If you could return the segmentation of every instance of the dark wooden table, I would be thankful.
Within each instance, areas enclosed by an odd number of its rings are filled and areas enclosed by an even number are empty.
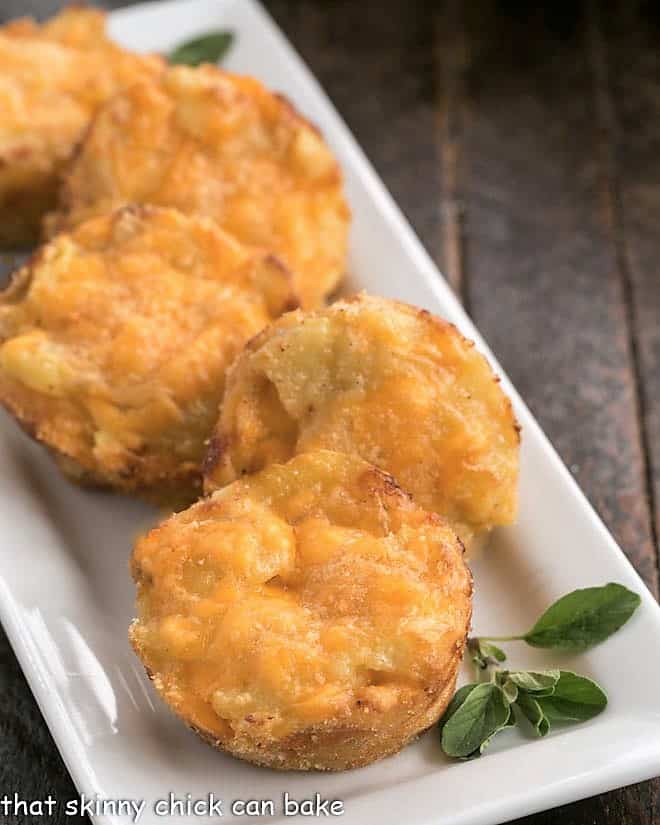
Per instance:
[[[451,281],[499,359],[566,462],[650,589],[658,596],[658,532],[660,528],[660,9],[627,2],[549,3],[546,10],[514,2],[417,2],[410,0],[270,0],[268,7],[328,92],[442,270]],[[0,643],[0,793],[17,790],[22,798],[73,797],[76,793],[4,636]],[[524,819],[525,825],[653,825],[660,822],[660,781],[656,779]],[[1,0],[0,21],[28,12],[43,16],[62,5],[54,0]]]

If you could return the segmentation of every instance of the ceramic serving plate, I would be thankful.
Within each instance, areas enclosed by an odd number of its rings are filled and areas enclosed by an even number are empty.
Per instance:
[[[156,698],[126,640],[126,630],[133,613],[133,589],[126,566],[133,538],[159,516],[154,510],[126,498],[78,490],[62,480],[49,459],[4,416],[0,424],[0,617],[78,789],[89,800],[144,800],[140,823],[206,823],[218,818],[154,807],[171,793],[181,801],[223,799],[223,821],[246,821],[229,807],[234,800],[273,800],[271,822],[285,822],[282,798],[342,800],[345,825],[468,825],[489,825],[660,774],[660,657],[649,655],[660,639],[660,610],[576,485],[513,388],[503,376],[523,429],[520,517],[517,526],[496,532],[487,551],[473,564],[476,588],[474,632],[523,632],[554,598],[577,587],[617,581],[642,594],[642,607],[624,629],[604,645],[576,659],[562,656],[561,665],[590,675],[605,687],[611,700],[606,711],[592,722],[564,729],[543,740],[529,740],[512,731],[501,734],[483,759],[456,764],[444,759],[434,730],[398,755],[364,769],[338,774],[277,773],[245,764],[210,749],[178,722]],[[303,112],[320,125],[342,164],[354,217],[350,259],[351,287],[417,304],[450,319],[488,354],[486,347],[316,81],[261,7],[250,0],[182,0],[132,7],[112,14],[111,33],[123,45],[140,50],[167,50],[187,37],[218,27],[233,28],[238,38],[225,65],[232,70],[253,74],[290,97]],[[558,665],[557,655],[511,645],[512,666]],[[106,825],[132,820],[107,811],[92,818]]]

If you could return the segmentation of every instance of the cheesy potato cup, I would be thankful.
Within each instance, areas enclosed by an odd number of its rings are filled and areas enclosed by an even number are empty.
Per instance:
[[[108,485],[126,491],[143,491],[157,496],[199,487],[201,461],[223,390],[225,370],[248,339],[295,302],[288,272],[274,256],[248,250],[207,219],[186,217],[175,211],[148,207],[125,207],[112,215],[88,220],[70,234],[62,234],[41,249],[0,298],[0,400],[30,434],[53,450],[64,470],[80,480]]]
[[[0,29],[0,247],[18,247],[33,243],[38,239],[42,216],[55,205],[58,176],[98,106],[125,85],[162,72],[162,60],[154,56],[141,56],[124,51],[108,39],[105,32],[105,16],[97,10],[71,7],[41,26],[28,19],[15,20]]]
[[[130,630],[130,639],[162,698],[186,722],[212,744],[236,756],[261,765],[283,769],[339,770],[363,765],[397,751],[413,737],[437,721],[452,695],[471,615],[471,578],[458,537],[439,516],[425,512],[386,474],[355,456],[320,451],[300,455],[284,465],[274,464],[254,476],[240,480],[168,519],[137,543],[130,566],[137,585],[138,616]]]
[[[222,227],[245,243],[275,251],[294,272],[295,285],[304,306],[315,306],[338,285],[345,268],[349,211],[343,195],[340,169],[317,130],[301,117],[285,99],[268,91],[255,79],[233,75],[207,65],[197,68],[173,67],[156,80],[136,84],[116,97],[99,113],[65,176],[59,212],[48,221],[48,227],[71,226],[93,215],[105,213],[125,202],[148,203],[174,207],[187,214],[203,214],[216,220]]]
[[[476,534],[515,520],[520,433],[509,402],[485,358],[451,325],[417,308],[384,299],[361,295],[312,313],[295,312],[282,318],[249,343],[230,371],[218,425],[207,458],[206,487],[210,490],[296,454],[321,448],[356,454],[392,474],[420,505],[447,518],[466,543]]]

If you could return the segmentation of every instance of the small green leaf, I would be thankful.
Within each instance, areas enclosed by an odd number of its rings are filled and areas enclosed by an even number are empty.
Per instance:
[[[515,682],[508,678],[503,681],[502,688],[503,692],[506,699],[509,704],[513,704],[516,700],[518,695],[518,687]]]
[[[169,54],[169,62],[173,64],[182,64],[190,66],[197,66],[203,63],[217,63],[228,51],[234,41],[234,34],[229,31],[213,31],[181,44]]]
[[[527,692],[535,694],[551,694],[560,678],[560,670],[549,670],[540,672],[528,671],[515,671],[509,672],[508,677],[517,687]]]
[[[492,682],[477,684],[464,696],[461,704],[448,718],[443,728],[441,740],[443,749],[446,754],[453,757],[466,758],[479,754],[493,736],[507,724],[511,711],[510,707],[499,685]]]
[[[577,590],[561,598],[548,608],[530,631],[523,638],[531,646],[577,651],[582,651],[605,640],[622,626],[632,615],[640,603],[640,597],[623,586],[615,583],[610,583],[602,587],[595,587]]]
[[[447,722],[463,703],[471,691],[478,686],[478,682],[466,684],[458,689],[447,707],[439,723],[439,730],[441,732]]]
[[[592,680],[568,671],[561,671],[559,680],[555,687],[554,693],[550,696],[538,698],[538,702],[543,713],[551,723],[558,722],[577,722],[589,720],[603,711],[607,705],[607,697],[603,690]]]
[[[479,645],[482,656],[490,658],[500,663],[506,661],[506,654],[502,649],[490,642],[479,640]]]
[[[548,719],[547,719],[541,706],[535,697],[524,692],[520,692],[517,699],[516,706],[531,725],[536,735],[543,737],[549,732],[550,726]]]

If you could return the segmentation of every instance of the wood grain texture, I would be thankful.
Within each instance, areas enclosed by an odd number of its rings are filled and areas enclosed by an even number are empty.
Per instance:
[[[437,137],[443,190],[435,195],[440,200],[442,224],[441,244],[437,263],[458,296],[469,311],[464,228],[464,210],[462,200],[462,161],[463,105],[466,65],[469,58],[466,33],[462,24],[462,0],[449,0],[439,5],[435,18],[434,45],[437,117]]]
[[[657,573],[646,491],[645,462],[640,435],[638,404],[625,294],[615,243],[610,186],[595,98],[596,84],[586,36],[586,19],[555,5],[552,12],[509,4],[504,15],[501,3],[474,2],[465,17],[469,48],[462,147],[465,226],[470,308],[476,323],[581,485],[649,586],[657,592]]]
[[[627,3],[603,3],[599,15],[607,50],[607,77],[612,103],[611,119],[608,125],[612,144],[616,189],[620,219],[619,238],[623,263],[628,277],[640,381],[640,400],[645,447],[647,451],[650,501],[653,513],[656,541],[660,533],[660,183],[660,7],[656,4]]]
[[[651,7],[632,3],[548,4],[545,12],[527,4],[490,0],[430,2],[419,0],[271,0],[265,3],[327,91],[440,267],[445,271],[504,366],[585,491],[656,595],[658,571],[655,542],[660,518],[660,249],[660,20]],[[0,635],[0,788],[34,800],[51,792],[63,801],[76,793],[4,636]],[[520,820],[518,825],[659,825],[660,790],[658,781],[644,783]],[[47,15],[63,5],[59,0],[2,0],[0,22],[18,14]]]

